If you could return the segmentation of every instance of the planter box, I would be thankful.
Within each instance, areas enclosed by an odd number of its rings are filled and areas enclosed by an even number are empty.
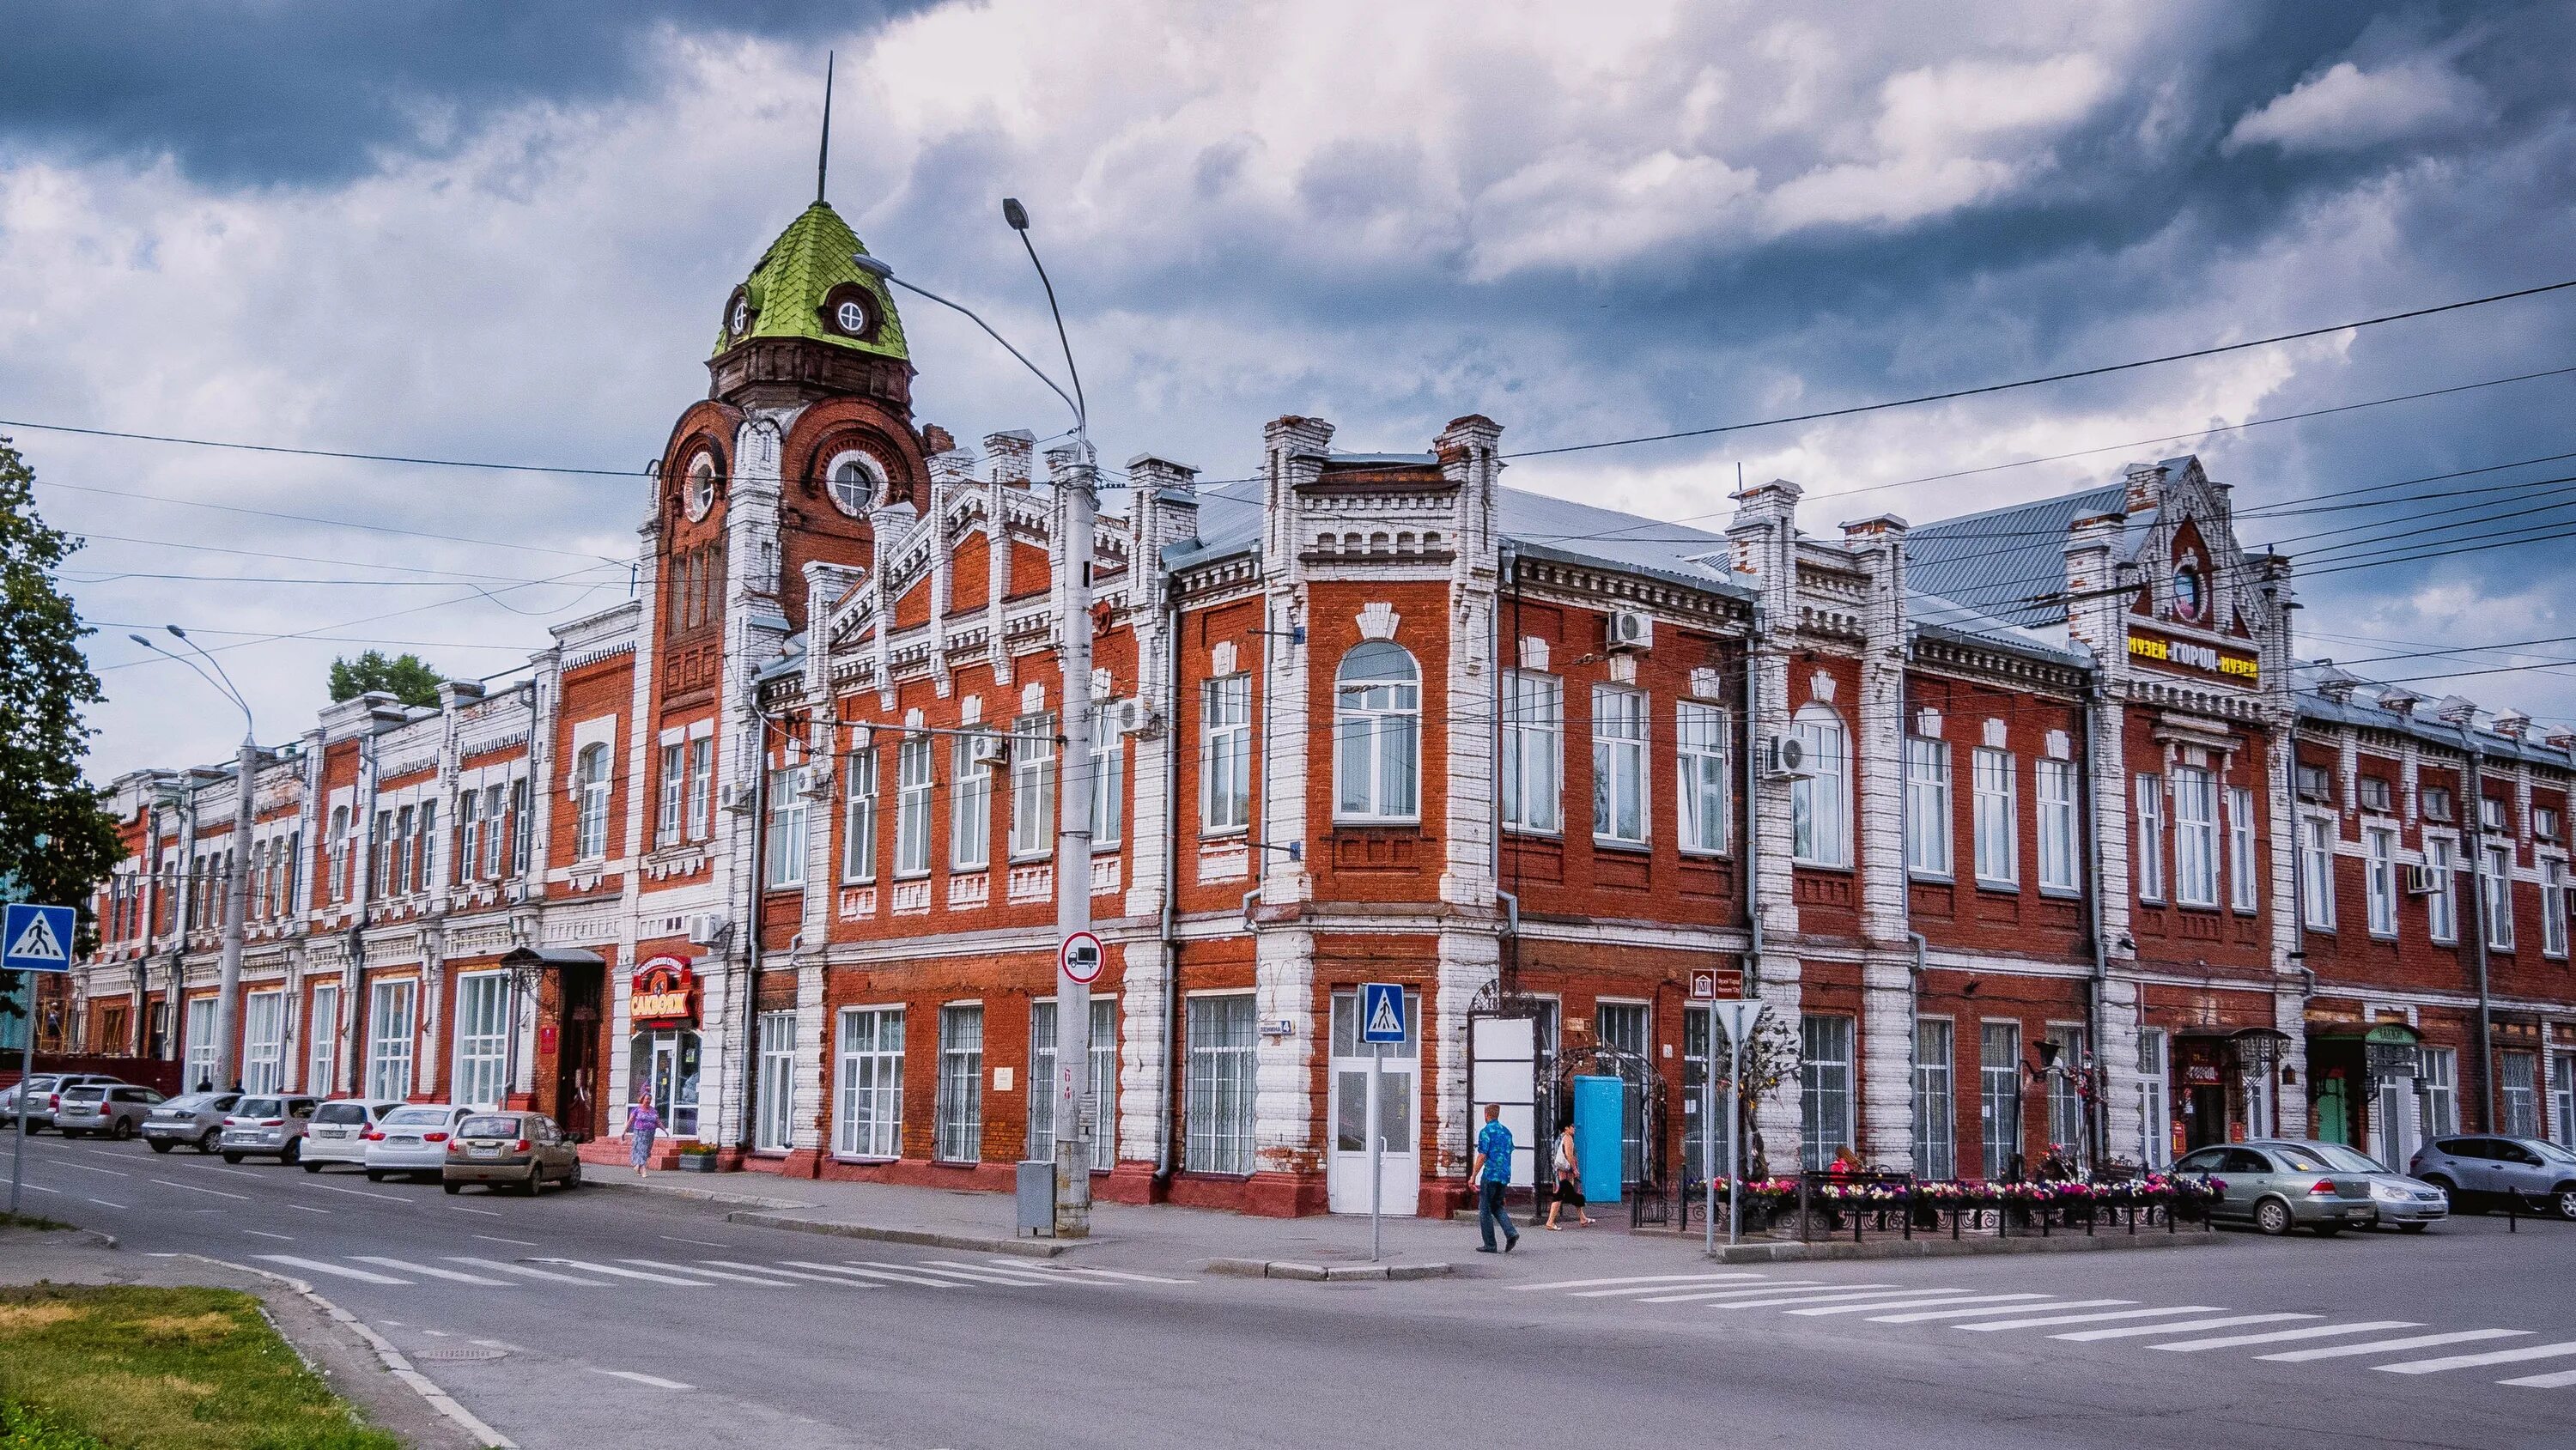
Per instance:
[[[701,1154],[682,1154],[677,1156],[675,1164],[677,1171],[693,1173],[711,1174],[717,1171],[718,1155],[711,1153]]]

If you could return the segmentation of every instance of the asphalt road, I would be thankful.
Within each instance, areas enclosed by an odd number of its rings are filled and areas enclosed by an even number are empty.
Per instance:
[[[109,1230],[135,1253],[196,1253],[303,1278],[403,1348],[475,1413],[525,1446],[1104,1447],[1710,1444],[1939,1447],[2571,1446],[2576,1434],[2576,1225],[2462,1218],[2424,1235],[2229,1241],[2214,1249],[1722,1269],[1677,1246],[1632,1273],[1552,1278],[1543,1234],[1512,1258],[1470,1260],[1456,1280],[1331,1285],[1205,1277],[1140,1245],[1048,1263],[731,1225],[716,1208],[594,1187],[533,1200],[245,1164],[46,1136],[29,1145],[30,1209]]]

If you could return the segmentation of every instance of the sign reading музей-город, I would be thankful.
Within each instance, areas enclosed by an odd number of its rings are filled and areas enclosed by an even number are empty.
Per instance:
[[[2209,645],[2134,626],[2127,633],[2127,651],[2133,660],[2149,661],[2188,673],[2209,676],[2248,686],[2259,683],[2258,657],[2250,651]]]

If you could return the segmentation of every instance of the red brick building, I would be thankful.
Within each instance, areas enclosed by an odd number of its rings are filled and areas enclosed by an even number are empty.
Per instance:
[[[75,980],[71,1019],[84,1047],[214,1062],[217,884],[238,850],[254,885],[237,1050],[252,1086],[533,1105],[602,1140],[640,1095],[729,1166],[790,1174],[1001,1187],[1014,1160],[1050,1152],[1056,892],[1087,890],[1112,961],[1095,990],[1090,1135],[1102,1194],[1299,1214],[1368,1204],[1356,984],[1393,979],[1413,994],[1414,1042],[1389,1062],[1390,1202],[1437,1212],[1463,1196],[1476,1013],[1532,1019],[1545,1119],[1577,1070],[1627,1079],[1629,1178],[1669,1185],[1689,1160],[1709,1033],[1697,996],[1758,995],[1799,1040],[1802,1065],[1752,1116],[1774,1167],[1836,1150],[1937,1176],[2008,1176],[2051,1144],[2132,1161],[2247,1132],[2318,1132],[2401,1156],[2427,1123],[2576,1136],[2576,987],[2567,976],[2568,814],[2576,741],[2452,701],[2432,710],[2293,663],[2290,565],[2238,547],[2227,490],[2185,457],[2064,497],[1913,527],[1888,517],[1802,534],[1795,484],[1751,487],[1715,533],[1506,488],[1497,422],[1463,416],[1414,453],[1336,453],[1329,423],[1290,415],[1264,429],[1257,478],[1200,488],[1190,468],[1150,454],[1129,461],[1094,537],[1094,748],[1062,759],[1057,490],[1074,456],[1005,431],[968,450],[910,412],[911,361],[894,305],[839,218],[818,202],[725,302],[707,397],[677,418],[646,499],[636,597],[557,630],[524,679],[409,710],[378,696],[337,705],[257,772],[253,839],[234,843],[232,771],[137,772],[113,786],[134,854],[98,900],[104,944]],[[1056,879],[1058,779],[1090,790],[1096,831],[1087,882]]]

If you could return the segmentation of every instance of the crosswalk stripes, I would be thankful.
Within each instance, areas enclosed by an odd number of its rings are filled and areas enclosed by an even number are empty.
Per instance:
[[[411,1281],[369,1271],[351,1268],[326,1261],[290,1255],[257,1255],[260,1260],[366,1283],[393,1286],[408,1285]]]
[[[578,1270],[586,1274],[600,1274],[622,1279],[685,1287],[704,1288],[710,1286],[708,1280],[674,1275],[666,1273],[573,1259],[549,1257],[536,1260],[541,1263],[556,1265]]]
[[[1877,1323],[1910,1324],[1949,1319],[1962,1319],[2027,1314],[2034,1306],[2024,1302],[1996,1307],[1946,1308],[1874,1315],[1866,1322]],[[2135,1304],[2132,1300],[2109,1299],[2063,1301],[2049,1305],[2053,1309]]]
[[[1605,1286],[1651,1284],[1671,1284],[1760,1277],[1741,1273],[1695,1273],[1631,1276],[1555,1281],[1524,1285],[1510,1286],[1512,1292],[1538,1292],[1554,1290],[1570,1290]]]
[[[2285,1312],[2225,1315],[2221,1317],[2146,1325],[2134,1325],[2078,1331],[2053,1335],[2052,1339],[2078,1343],[2153,1336],[2316,1318],[2313,1314]]]
[[[1834,1304],[1817,1307],[1792,1308],[1784,1312],[1797,1317],[1826,1317],[1868,1312],[1888,1308],[1914,1309],[1950,1305],[1977,1305],[2045,1299],[2051,1296],[2038,1293],[2023,1292],[1985,1295],[1943,1295],[1859,1304]]]
[[[723,1268],[733,1268],[753,1271],[778,1278],[808,1283],[825,1284],[856,1290],[875,1290],[885,1286],[878,1281],[820,1274],[789,1268],[766,1266],[728,1260],[707,1260],[708,1264]]]
[[[2379,1372],[2409,1375],[2416,1375],[2547,1358],[2561,1358],[2576,1354],[2576,1342],[2562,1342],[2547,1345],[2523,1346],[2480,1353],[2373,1366]]]
[[[1819,1281],[1807,1280],[1779,1280],[1766,1283],[1757,1288],[1738,1286],[1722,1289],[1703,1289],[1680,1293],[1660,1294],[1642,1298],[1633,1302],[1663,1304],[1722,1300],[1791,1289],[1810,1289],[1822,1293],[1828,1288]],[[1888,1285],[1863,1285],[1836,1286],[1846,1288],[1893,1287]]]
[[[2297,1341],[2420,1327],[2418,1323],[2403,1321],[2366,1321],[2354,1323],[2304,1327],[2206,1339],[2189,1340],[2153,1345],[2153,1349],[2172,1352],[2199,1352],[2264,1344]]]
[[[508,1281],[458,1270],[448,1269],[387,1256],[365,1255],[352,1255],[356,1261],[406,1273],[487,1287],[503,1287]]]
[[[2186,1314],[2220,1312],[2218,1306],[2185,1305],[2167,1307],[2062,1315],[2043,1315],[1984,1323],[1951,1326],[1957,1329],[1973,1332],[1995,1332],[2069,1324],[2130,1320]]]
[[[905,1273],[871,1264],[833,1264],[816,1261],[791,1260],[783,1262],[790,1266],[819,1272],[935,1288],[949,1289],[965,1287],[956,1281],[924,1275]]]
[[[2565,1370],[2524,1377],[2504,1379],[2498,1382],[2502,1385],[2533,1388],[2558,1388],[2576,1385],[2576,1370]]]
[[[612,1287],[604,1280],[583,1278],[546,1269],[479,1257],[457,1256],[445,1256],[449,1262],[459,1263],[536,1281],[591,1287]]]
[[[1675,1287],[1672,1282],[1649,1284],[1636,1284],[1583,1290],[1570,1293],[1568,1297],[1583,1299],[1625,1297],[1658,1293]],[[1701,1275],[1688,1282],[1707,1283],[1746,1283],[1760,1280],[1763,1276],[1749,1273]]]
[[[620,1258],[619,1263],[644,1269],[725,1282],[739,1283],[772,1288],[787,1286],[779,1279],[750,1273],[649,1259]]]
[[[2396,1352],[2443,1345],[2528,1336],[2532,1331],[2497,1328],[2488,1328],[2408,1337],[2399,1339],[2281,1352],[2256,1356],[2261,1361],[2295,1363]]]
[[[1088,1266],[1069,1265],[1044,1271],[1079,1277],[1087,1280],[1172,1285],[1186,1285],[1193,1281],[1165,1276],[1104,1269]],[[1006,1261],[988,1260],[992,1264],[1001,1265]]]
[[[439,1255],[410,1258],[381,1254],[345,1254],[336,1258],[272,1253],[255,1257],[284,1268],[356,1283],[396,1288],[436,1281],[494,1289],[529,1288],[552,1285],[580,1288],[629,1288],[645,1284],[694,1289],[781,1289],[816,1284],[861,1291],[906,1287],[929,1289],[1103,1289],[1134,1285],[1181,1286],[1194,1281],[1164,1275],[1072,1265],[1039,1265],[1013,1260],[784,1260],[769,1263],[720,1258],[661,1258],[622,1256],[610,1262],[558,1256],[531,1256],[517,1261],[471,1255]]]
[[[1706,1304],[1701,1307],[1717,1310],[1728,1310],[1795,1305],[1801,1306],[1827,1300],[1839,1302],[1852,1302],[1865,1299],[1888,1300],[1917,1296],[1932,1292],[1956,1292],[1955,1290],[1883,1289],[1860,1293],[1836,1291],[1823,1294],[1805,1293],[1782,1296],[1764,1296]]]

